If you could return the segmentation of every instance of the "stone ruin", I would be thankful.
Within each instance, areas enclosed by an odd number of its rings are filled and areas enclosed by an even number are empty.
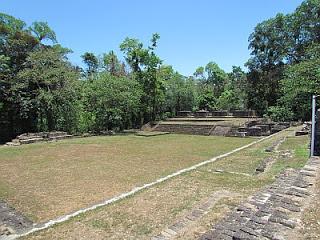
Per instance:
[[[53,131],[51,132],[47,132],[29,133],[25,133],[18,136],[10,142],[6,143],[6,145],[11,146],[18,146],[24,144],[28,144],[32,143],[41,142],[54,141],[64,139],[73,137],[73,135],[69,135],[67,132],[59,131]]]
[[[193,115],[194,114],[190,111],[179,111],[177,114],[178,117],[192,117]]]
[[[206,110],[200,110],[195,112],[187,111],[178,111],[177,113],[177,117],[193,117],[197,118],[216,117],[228,117],[226,116],[235,117],[256,117],[257,115],[255,110],[233,110],[229,111],[225,110],[213,111],[210,112]]]
[[[296,136],[309,135],[311,132],[311,122],[304,122],[301,128],[301,130],[296,131],[295,134]]]
[[[215,120],[210,121],[209,119],[206,120],[206,124],[201,124],[199,125],[190,120],[190,121],[183,119],[181,121],[184,123],[179,123],[179,120],[174,119],[174,121],[160,122],[152,126],[147,130],[151,131],[155,131],[175,133],[188,134],[196,135],[231,136],[244,137],[253,136],[255,137],[268,136],[283,130],[291,126],[292,123],[288,122],[266,123],[262,119],[256,120],[249,119],[243,126],[233,126],[226,124],[217,124]],[[141,130],[146,130],[145,128]]]
[[[256,117],[257,115],[255,110],[233,110],[229,112],[231,113],[230,114],[234,117]]]
[[[221,111],[212,111],[212,113],[211,113],[213,117],[223,117],[228,116],[228,111],[223,110]]]
[[[271,123],[267,123],[263,124],[262,122],[256,121],[251,121],[246,124],[246,126],[239,127],[237,133],[236,131],[236,136],[242,137],[249,136],[268,136],[271,134],[277,133],[278,132],[290,127],[292,123],[287,122]]]
[[[194,114],[195,117],[200,118],[204,118],[209,116],[209,111],[203,110],[199,110],[201,111],[196,111]]]

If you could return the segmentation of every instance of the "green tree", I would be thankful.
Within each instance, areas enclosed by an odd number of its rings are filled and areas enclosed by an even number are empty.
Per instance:
[[[133,76],[141,85],[143,90],[143,94],[141,100],[141,124],[142,124],[151,120],[155,120],[157,113],[158,115],[157,102],[157,98],[163,94],[164,88],[163,84],[157,76],[158,70],[162,62],[159,57],[155,54],[155,50],[157,46],[157,43],[160,37],[156,32],[152,37],[151,41],[151,45],[146,48],[144,48],[143,44],[136,39],[126,38],[122,44],[121,42],[120,49],[125,53],[125,58],[127,62],[131,68],[133,72]]]
[[[108,53],[103,55],[103,63],[105,70],[114,76],[122,76],[126,74],[125,69],[125,65],[120,62],[118,58],[113,51],[111,51]]]
[[[248,85],[246,73],[240,68],[242,67],[234,66],[232,68],[232,72],[228,73],[228,80],[226,85],[225,86],[225,90],[231,90],[234,94],[236,96],[237,100],[231,108],[235,109],[236,108],[243,109],[247,109],[248,97]]]
[[[202,109],[211,110],[215,110],[217,107],[217,100],[223,91],[227,83],[228,77],[224,70],[221,69],[217,64],[213,62],[209,62],[205,67],[198,67],[193,75],[198,83],[198,97],[197,95],[198,101],[198,108]]]
[[[97,57],[92,53],[86,52],[81,56],[83,60],[87,67],[86,72],[86,76],[90,79],[96,73],[97,73],[99,65],[99,61]]]
[[[1,67],[0,76],[0,125],[0,142],[5,141],[22,132],[34,129],[35,125],[30,118],[28,121],[24,120],[20,112],[21,106],[21,102],[18,95],[15,95],[15,90],[19,83],[16,78],[18,72],[24,68],[24,63],[29,53],[35,50],[39,45],[39,41],[29,33],[24,22],[11,16],[0,13],[0,63]]]
[[[220,109],[228,110],[235,109],[239,109],[240,107],[239,102],[239,98],[233,90],[226,90],[224,91],[223,91],[219,98],[217,100],[217,108]]]
[[[140,104],[140,100],[142,92],[139,83],[134,79],[130,79],[126,77],[118,77],[105,73],[101,73],[95,81],[86,81],[82,83],[82,92],[83,112],[81,118],[82,131],[91,130],[97,132],[108,130],[116,130],[134,127],[139,115]]]
[[[36,37],[39,41],[40,42],[43,40],[50,40],[54,43],[58,42],[57,41],[55,32],[49,27],[47,22],[33,22],[29,29]]]
[[[226,85],[227,75],[224,70],[221,69],[217,64],[213,62],[209,62],[206,66],[205,69],[206,74],[207,72],[207,76],[206,83],[213,86],[213,89],[216,96],[219,96],[223,90],[225,83]]]
[[[173,69],[172,66],[161,66],[157,77],[161,79],[164,84],[165,88],[165,93],[160,104],[162,104],[162,112],[166,113],[166,116],[176,116],[177,112],[183,110],[192,110],[196,105],[196,84],[192,78],[187,78],[183,76]]]
[[[77,90],[78,80],[78,73],[67,60],[66,55],[70,51],[56,44],[55,46],[42,48],[29,54],[25,62],[25,68],[18,73],[16,87],[14,95],[19,96],[20,104],[20,113],[26,118],[34,117],[33,121],[36,125],[37,130],[64,130],[69,132],[73,132],[77,129],[78,105],[77,101],[79,97]]]
[[[268,107],[277,105],[279,100],[282,96],[280,83],[282,78],[285,78],[285,71],[289,65],[291,66],[307,60],[307,51],[312,45],[320,42],[320,20],[319,16],[320,8],[320,0],[306,0],[296,9],[294,13],[285,15],[279,14],[272,18],[258,24],[249,39],[249,46],[252,56],[246,64],[249,69],[248,78],[248,103],[249,107],[259,110],[260,114],[265,113]]]
[[[302,61],[299,63],[288,66],[285,72],[285,77],[281,81],[281,87],[282,95],[278,102],[279,106],[286,109],[292,112],[295,119],[305,120],[309,120],[311,117],[310,113],[311,105],[311,98],[313,94],[319,95],[320,93],[320,44],[315,44],[308,49],[304,57],[309,59]]]

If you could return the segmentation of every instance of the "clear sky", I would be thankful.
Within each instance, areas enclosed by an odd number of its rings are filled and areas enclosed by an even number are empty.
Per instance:
[[[56,34],[60,44],[73,50],[73,54],[69,55],[70,60],[75,64],[83,66],[80,56],[87,51],[101,54],[114,49],[121,57],[123,53],[119,52],[119,45],[127,36],[139,39],[147,45],[152,33],[158,32],[161,36],[157,52],[165,64],[170,64],[178,71],[185,75],[191,75],[198,66],[202,66],[211,61],[218,63],[224,70],[229,71],[233,65],[243,66],[249,57],[248,38],[257,23],[274,16],[279,12],[290,13],[294,11],[297,6],[301,4],[302,0],[163,0],[159,1],[145,0],[23,0],[0,0],[0,11],[21,19],[30,24],[34,21],[47,21]]]

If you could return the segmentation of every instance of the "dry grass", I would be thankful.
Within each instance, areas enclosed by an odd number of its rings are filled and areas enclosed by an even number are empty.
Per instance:
[[[216,137],[177,135],[173,134],[146,138],[131,135],[127,136],[96,137],[66,140],[54,143],[42,143],[22,146],[14,148],[10,147],[0,147],[0,197],[35,221],[40,222],[74,211],[132,189],[133,187],[147,183],[178,170],[192,165],[253,141],[253,139],[247,139]]]
[[[253,173],[254,169],[265,155],[263,151],[265,147],[269,146],[274,140],[293,133],[286,131],[271,139],[253,146],[236,154],[170,180],[117,203],[97,209],[77,217],[67,222],[41,232],[30,236],[25,239],[65,239],[134,239],[145,240],[160,233],[164,229],[183,217],[193,208],[210,196],[213,192],[221,190],[227,190],[231,192],[236,193],[236,197],[227,198],[220,200],[211,211],[199,221],[176,239],[195,239],[203,232],[208,230],[210,226],[223,217],[225,213],[229,211],[249,195],[265,186],[273,181],[276,173],[287,166],[286,164],[278,165],[270,172],[256,176],[245,176],[225,173],[217,174],[207,171],[209,170],[224,167],[238,172]],[[283,144],[282,149],[296,149],[300,148],[306,150],[307,137],[288,138],[288,143]],[[291,164],[297,167],[305,162],[308,159],[298,150],[291,159],[287,160]],[[225,138],[229,141],[231,138]],[[277,153],[268,153],[271,155]]]
[[[302,224],[303,227],[298,234],[302,237],[299,239],[308,239],[306,240],[320,239],[320,204],[319,200],[320,196],[320,177],[318,177],[316,181],[316,183],[314,187],[314,192],[311,201],[311,203],[309,203],[307,208],[303,211]]]

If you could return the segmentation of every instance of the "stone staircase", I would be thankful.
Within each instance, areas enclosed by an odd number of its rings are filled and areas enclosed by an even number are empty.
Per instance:
[[[286,128],[290,127],[290,123],[270,123],[262,124],[261,120],[257,120],[253,119],[249,121],[233,122],[233,118],[228,117],[226,118],[207,118],[203,119],[195,118],[174,118],[159,122],[155,125],[150,126],[149,131],[165,132],[181,134],[201,135],[210,136],[236,136],[241,137],[252,136],[256,137],[267,136],[285,129]]]
[[[200,135],[210,135],[211,132],[215,125],[203,125],[183,124],[171,124],[161,123],[157,125],[151,130],[154,131],[166,132],[183,134]]]

